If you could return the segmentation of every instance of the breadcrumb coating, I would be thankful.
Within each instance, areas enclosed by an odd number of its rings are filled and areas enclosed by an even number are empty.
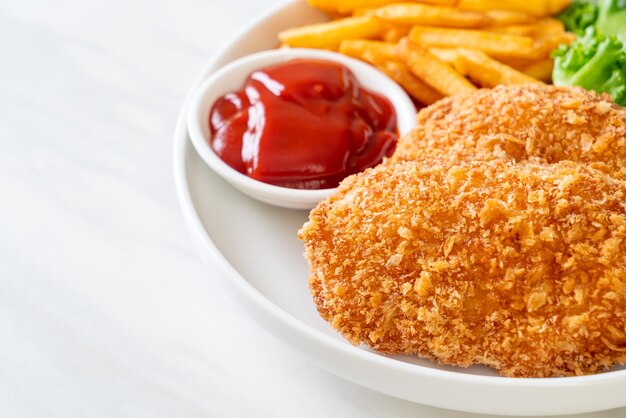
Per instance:
[[[415,354],[446,364],[461,366],[480,364],[491,366],[504,376],[527,377],[569,376],[594,373],[626,361],[626,183],[571,161],[554,164],[515,164],[509,161],[479,161],[457,166],[432,160],[379,166],[346,179],[335,194],[312,210],[309,220],[299,232],[311,270],[309,286],[320,315],[354,344],[363,343],[385,353]]]
[[[462,94],[441,100],[419,112],[417,129],[400,139],[396,150],[389,162],[438,157],[453,163],[468,161],[506,158],[521,162],[528,161],[553,163],[565,160],[581,162],[621,179],[626,179],[626,109],[615,104],[607,94],[601,95],[576,87],[561,87],[546,85],[515,85],[480,90],[472,94]]]

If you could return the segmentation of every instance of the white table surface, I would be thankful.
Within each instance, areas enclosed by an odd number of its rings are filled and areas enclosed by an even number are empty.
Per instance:
[[[477,416],[414,405],[353,385],[316,367],[269,336],[231,302],[206,272],[180,217],[172,177],[172,136],[178,110],[188,87],[212,53],[249,20],[278,1],[230,0],[0,0],[0,417],[134,417],[373,417],[468,418]],[[626,418],[626,408],[584,417]]]

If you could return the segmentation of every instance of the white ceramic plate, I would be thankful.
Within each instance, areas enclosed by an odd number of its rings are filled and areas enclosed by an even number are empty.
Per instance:
[[[385,356],[348,344],[319,317],[311,300],[307,287],[308,267],[302,255],[303,249],[295,234],[307,217],[307,212],[276,208],[256,201],[237,191],[209,169],[194,151],[186,131],[186,115],[189,95],[180,112],[175,135],[174,166],[176,182],[183,215],[200,252],[208,262],[221,266],[222,274],[215,278],[222,281],[226,290],[265,328],[283,342],[329,371],[361,385],[397,397],[423,404],[462,411],[507,415],[550,415],[580,413],[626,406],[626,367],[593,376],[543,379],[515,379],[500,377],[487,368],[473,367],[466,369],[436,366],[429,361],[407,356]],[[232,60],[250,53],[275,47],[277,32],[286,28],[323,20],[324,16],[308,7],[304,1],[292,1],[261,18],[229,43],[225,49],[210,62],[191,89],[190,95],[209,74]]]

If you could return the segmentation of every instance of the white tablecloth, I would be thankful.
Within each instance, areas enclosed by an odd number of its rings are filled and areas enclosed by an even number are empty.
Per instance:
[[[172,136],[177,113],[187,88],[213,52],[249,20],[277,1],[229,0],[0,0],[0,417],[116,417],[344,417],[476,417],[465,414],[420,406],[375,393],[328,374],[270,337],[228,299],[202,263],[181,220],[172,179]],[[626,409],[587,416],[607,418],[626,417]]]

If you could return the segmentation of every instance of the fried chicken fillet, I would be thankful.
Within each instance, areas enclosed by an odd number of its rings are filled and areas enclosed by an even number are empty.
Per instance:
[[[519,85],[515,86],[503,86],[451,97],[441,100],[419,112],[417,129],[400,139],[398,146],[390,162],[438,157],[454,163],[467,161],[506,158],[520,162],[531,161],[552,163],[565,160],[577,161],[610,174],[617,178],[626,179],[626,109],[615,104],[608,95],[599,95],[577,87],[561,87],[546,85]]]
[[[363,343],[381,352],[414,354],[446,364],[464,366],[484,363],[506,376],[539,377],[589,374],[626,362],[626,183],[572,161],[553,164],[519,164],[501,160],[472,162],[458,167],[435,161],[383,165],[346,179],[335,194],[312,210],[309,220],[299,232],[311,270],[310,289],[320,315],[354,344]]]

